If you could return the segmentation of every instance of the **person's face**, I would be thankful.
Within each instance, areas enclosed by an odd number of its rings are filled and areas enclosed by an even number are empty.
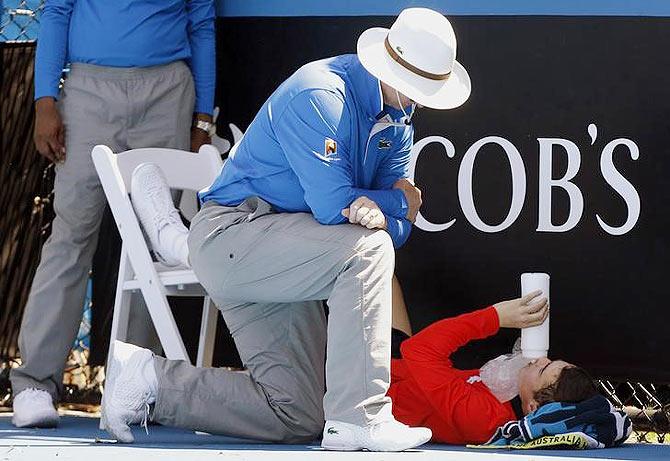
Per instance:
[[[383,99],[384,99],[384,103],[399,110],[405,109],[406,110],[410,109],[415,102],[411,99],[400,92],[396,92],[396,90],[391,87],[383,82],[381,82]],[[422,106],[417,104],[416,108],[421,108]]]
[[[535,399],[535,393],[541,389],[545,388],[555,383],[561,371],[567,367],[573,367],[574,365],[561,360],[552,361],[547,358],[540,358],[532,361],[525,367],[521,369],[519,376],[519,394],[524,414],[527,414],[535,410],[539,407],[539,403]]]

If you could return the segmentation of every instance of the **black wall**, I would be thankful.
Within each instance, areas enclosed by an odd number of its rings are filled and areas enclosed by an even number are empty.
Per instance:
[[[670,70],[670,20],[641,18],[503,17],[458,17],[451,19],[459,40],[458,59],[469,70],[473,85],[472,97],[462,108],[444,112],[425,110],[415,116],[416,141],[428,136],[443,136],[455,144],[456,156],[449,160],[440,146],[432,145],[422,151],[416,170],[416,182],[424,191],[423,215],[432,222],[443,223],[455,218],[457,223],[443,232],[426,232],[415,227],[407,245],[397,253],[397,273],[403,285],[415,330],[436,320],[519,295],[519,274],[528,271],[547,271],[552,277],[551,355],[583,364],[596,375],[670,382],[669,319],[666,308],[669,215],[667,211],[670,162],[668,153],[670,88],[667,83]],[[218,18],[218,64],[217,103],[222,109],[219,134],[231,138],[224,125],[232,122],[244,130],[268,94],[303,63],[332,55],[354,52],[357,35],[370,26],[389,26],[393,19],[386,17],[308,18]],[[457,191],[458,168],[466,151],[473,143],[491,134],[509,140],[522,155],[527,183],[525,204],[516,222],[501,233],[484,233],[474,228],[462,214]],[[577,226],[564,233],[538,232],[538,138],[564,138],[579,146],[582,165],[574,181],[584,197],[584,212]],[[487,224],[501,223],[510,208],[511,169],[501,147],[487,146],[477,155],[473,185],[478,214]],[[626,147],[616,148],[613,165],[640,195],[640,217],[632,231],[618,237],[603,232],[596,219],[596,213],[612,226],[621,226],[627,217],[627,204],[600,174],[600,159],[604,146],[615,138],[629,138],[639,147],[639,159],[633,161]],[[507,332],[462,351],[458,363],[475,366],[512,345],[513,332]],[[557,187],[552,194],[552,220],[557,225],[568,217],[568,196]],[[563,149],[554,150],[554,178],[563,177],[567,164]],[[599,133],[593,145],[586,128],[593,122]]]

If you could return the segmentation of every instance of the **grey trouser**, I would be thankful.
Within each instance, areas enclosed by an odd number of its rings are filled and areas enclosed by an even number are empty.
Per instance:
[[[199,279],[222,312],[247,371],[233,372],[222,369],[196,368],[185,362],[155,358],[158,381],[158,392],[153,419],[160,423],[240,437],[281,442],[295,442],[313,439],[321,433],[324,418],[364,426],[391,419],[391,400],[386,395],[390,378],[391,286],[394,267],[394,251],[390,237],[385,231],[372,231],[357,225],[322,226],[308,213],[273,213],[267,203],[254,197],[235,207],[224,207],[208,202],[192,221],[189,239],[190,260]],[[327,300],[329,311],[327,328],[321,302]]]
[[[74,63],[57,102],[65,127],[66,161],[56,165],[54,197],[55,218],[52,225],[52,233],[42,249],[41,260],[36,272],[23,318],[19,340],[22,366],[10,374],[15,395],[29,386],[45,390],[56,400],[61,389],[64,364],[77,333],[82,316],[87,279],[97,242],[101,217],[105,206],[105,197],[91,159],[92,148],[98,144],[106,144],[114,151],[148,147],[190,148],[190,125],[194,104],[194,86],[189,68],[182,61],[151,68],[113,68]],[[129,334],[133,342],[143,344],[147,338],[142,338],[151,322],[145,308],[133,305]]]

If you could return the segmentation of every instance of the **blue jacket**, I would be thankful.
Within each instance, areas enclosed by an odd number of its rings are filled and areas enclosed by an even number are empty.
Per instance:
[[[46,0],[40,22],[35,67],[35,100],[48,95],[57,99],[59,82],[64,67],[67,61],[113,67],[148,67],[166,64],[179,60],[187,61],[192,71],[196,93],[195,112],[211,114],[213,110],[215,77],[215,12],[213,0]]]
[[[387,227],[395,246],[399,247],[408,239],[412,224],[405,218],[408,207],[403,191],[391,188],[396,180],[407,176],[413,137],[413,126],[403,123],[403,112],[384,105],[379,81],[365,70],[355,55],[345,55],[306,64],[286,80],[266,101],[248,128],[236,151],[231,154],[219,176],[210,187],[200,192],[201,202],[212,200],[224,205],[234,206],[251,196],[259,196],[280,212],[311,212],[319,223],[328,225],[346,222],[341,212],[360,196],[365,196],[376,202],[387,218]]]

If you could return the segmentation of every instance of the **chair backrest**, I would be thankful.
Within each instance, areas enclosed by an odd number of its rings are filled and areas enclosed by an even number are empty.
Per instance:
[[[176,189],[198,191],[210,185],[218,175],[223,164],[219,151],[213,145],[203,145],[198,154],[179,150],[164,148],[151,148],[135,149],[115,154],[108,161],[117,168],[121,176],[125,192],[129,193],[132,174],[135,168],[140,164],[150,162],[157,164],[163,172],[170,187]],[[96,146],[92,153],[95,163],[96,149],[105,146]],[[110,150],[104,154],[109,156]]]
[[[198,190],[210,185],[218,173],[222,165],[222,161],[217,149],[212,146],[203,146],[198,154],[169,149],[138,149],[115,154],[106,145],[96,145],[92,152],[92,159],[121,236],[123,244],[138,279],[158,281],[158,275],[153,264],[136,215],[132,206],[129,195],[130,183],[133,170],[138,165],[145,162],[156,162],[163,170],[169,185],[176,189]],[[164,294],[165,290],[162,285],[157,288]]]

